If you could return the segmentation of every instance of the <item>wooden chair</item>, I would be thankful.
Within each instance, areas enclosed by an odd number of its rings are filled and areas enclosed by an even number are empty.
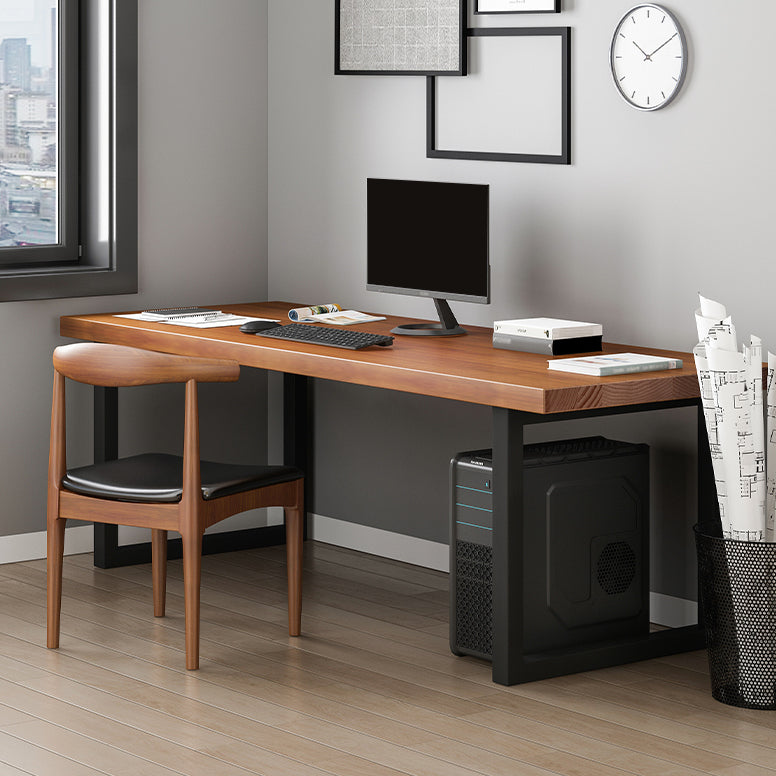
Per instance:
[[[234,361],[178,356],[110,344],[79,343],[57,347],[53,353],[54,375],[50,447],[47,516],[47,647],[58,648],[59,642],[64,534],[67,519],[152,528],[153,615],[164,617],[168,531],[177,531],[182,537],[184,577],[186,669],[199,668],[200,585],[202,537],[206,528],[230,516],[257,507],[284,506],[287,542],[289,634],[300,635],[304,481],[302,472],[290,466],[243,466],[200,461],[198,421],[197,382],[230,382],[239,378],[239,365]],[[66,470],[65,417],[65,377],[94,386],[121,387],[166,383],[186,383],[183,455],[147,454]]]

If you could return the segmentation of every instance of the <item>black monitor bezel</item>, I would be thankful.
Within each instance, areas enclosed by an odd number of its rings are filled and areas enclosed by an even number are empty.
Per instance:
[[[485,184],[460,181],[448,181],[412,179],[398,179],[375,177],[368,177],[367,182],[367,190],[370,181],[395,181],[405,183],[481,186],[487,190],[486,219],[488,226],[486,232],[486,295],[474,295],[438,290],[368,283],[368,271],[369,257],[367,232],[367,277],[366,290],[372,291],[420,297],[425,298],[469,302],[483,304],[489,304],[491,300],[490,232],[490,184]]]

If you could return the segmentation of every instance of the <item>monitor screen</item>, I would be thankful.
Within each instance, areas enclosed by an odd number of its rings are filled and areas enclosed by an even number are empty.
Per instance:
[[[367,180],[367,289],[424,296],[432,298],[486,303],[490,301],[488,244],[489,224],[489,186],[481,184],[375,179]]]

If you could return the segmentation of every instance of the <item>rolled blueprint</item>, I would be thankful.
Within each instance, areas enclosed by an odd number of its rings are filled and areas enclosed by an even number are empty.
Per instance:
[[[735,328],[723,305],[700,296],[701,305],[695,316],[700,341],[694,351],[720,512],[723,534],[727,538],[756,541],[763,541],[766,531],[766,431],[763,423],[762,342],[754,336],[740,353],[737,346]]]
[[[767,472],[766,515],[765,534],[765,541],[776,542],[776,523],[775,519],[776,509],[776,355],[768,351],[767,358],[768,363],[766,397],[766,450]]]

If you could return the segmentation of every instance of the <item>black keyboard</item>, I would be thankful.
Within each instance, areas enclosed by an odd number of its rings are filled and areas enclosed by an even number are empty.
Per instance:
[[[353,350],[362,349],[373,345],[382,346],[392,345],[394,337],[358,331],[345,330],[309,324],[292,323],[258,332],[259,336],[292,341],[344,348]]]

